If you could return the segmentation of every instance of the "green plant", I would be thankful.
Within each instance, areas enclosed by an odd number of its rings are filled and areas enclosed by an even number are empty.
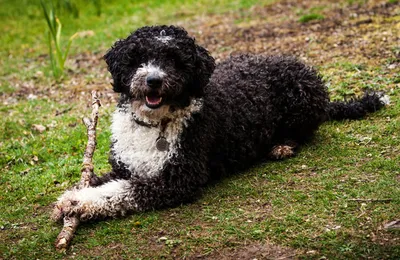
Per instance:
[[[55,13],[55,9],[53,4],[50,0],[50,6],[49,10],[43,0],[41,0],[41,4],[43,11],[44,16],[46,20],[49,29],[48,36],[48,40],[49,54],[51,63],[51,67],[53,72],[54,77],[58,80],[63,75],[65,62],[68,56],[69,51],[73,40],[76,37],[77,33],[71,36],[68,41],[65,50],[62,49],[61,44],[61,39],[62,25],[60,21],[57,17]]]

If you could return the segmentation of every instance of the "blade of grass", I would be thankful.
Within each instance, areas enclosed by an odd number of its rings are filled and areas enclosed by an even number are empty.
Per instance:
[[[43,11],[43,13],[49,28],[51,33],[53,33],[53,29],[52,31],[53,26],[51,20],[52,13],[50,9],[50,11],[48,11],[46,6],[43,1],[44,0],[41,0],[41,4]]]
[[[61,71],[65,70],[64,69],[64,59],[63,61],[62,53],[60,45],[61,39],[60,40],[61,36],[62,25],[59,19],[56,17],[55,19],[57,27],[55,42],[56,52],[58,64]]]
[[[73,39],[79,34],[77,33],[76,33],[70,37],[64,54],[63,60],[64,64],[66,60],[71,46]]]
[[[55,63],[53,51],[52,45],[51,34],[52,33],[48,32],[48,39],[49,53],[51,64],[52,69],[54,77],[57,77],[56,65]]]

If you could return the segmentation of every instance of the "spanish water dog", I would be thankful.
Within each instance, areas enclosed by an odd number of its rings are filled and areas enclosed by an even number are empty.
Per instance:
[[[345,102],[330,102],[327,89],[317,71],[292,57],[243,54],[229,58],[217,65],[206,49],[198,45],[183,28],[172,26],[154,26],[140,28],[124,39],[118,40],[104,56],[113,80],[113,90],[121,95],[112,119],[110,162],[113,170],[103,176],[92,178],[91,187],[81,189],[72,188],[59,197],[53,212],[53,218],[59,220],[66,216],[74,216],[83,221],[93,219],[122,216],[131,213],[176,206],[193,200],[204,185],[222,176],[242,171],[258,162],[269,158],[280,159],[293,155],[294,149],[311,138],[322,123],[330,120],[357,119],[384,106],[382,95],[375,93],[366,94],[362,97]]]

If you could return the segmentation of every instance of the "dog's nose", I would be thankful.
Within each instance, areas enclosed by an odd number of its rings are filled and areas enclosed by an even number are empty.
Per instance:
[[[157,88],[161,87],[163,79],[158,75],[150,74],[152,75],[147,76],[146,81],[147,86],[151,88]]]

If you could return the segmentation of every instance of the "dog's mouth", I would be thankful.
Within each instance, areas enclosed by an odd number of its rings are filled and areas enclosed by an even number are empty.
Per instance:
[[[161,106],[163,98],[160,95],[154,93],[146,95],[145,100],[145,102],[146,106],[152,109],[155,109]]]

